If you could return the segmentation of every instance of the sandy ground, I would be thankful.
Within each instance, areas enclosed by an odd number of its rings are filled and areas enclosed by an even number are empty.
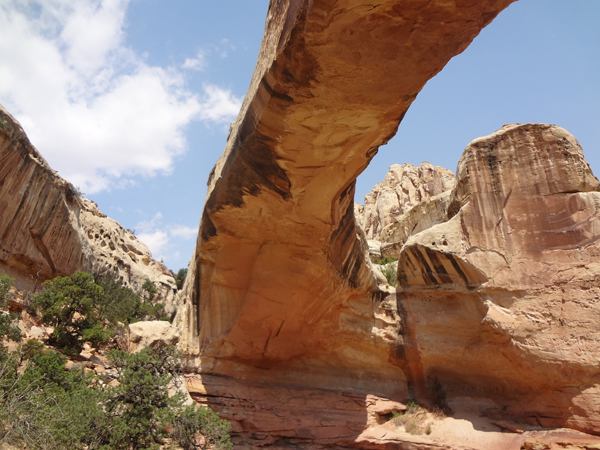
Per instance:
[[[526,440],[530,442],[537,440],[548,444],[538,448],[563,449],[600,449],[600,438],[575,431],[566,429],[546,429],[507,422],[500,422],[505,427],[520,429],[524,432],[511,432],[495,424],[499,422],[485,417],[481,417],[475,411],[464,410],[458,411],[451,417],[437,419],[428,413],[427,420],[431,425],[431,434],[413,435],[406,432],[403,426],[397,426],[391,421],[369,428],[359,437],[359,441],[383,444],[400,444],[403,448],[426,449],[479,450],[520,450]]]

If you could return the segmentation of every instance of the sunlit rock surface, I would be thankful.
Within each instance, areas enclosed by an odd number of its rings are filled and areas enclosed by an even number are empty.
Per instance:
[[[375,186],[366,196],[363,210],[358,209],[357,221],[365,231],[367,238],[383,242],[387,237],[383,230],[392,224],[401,216],[416,206],[427,202],[434,197],[451,190],[455,184],[455,178],[450,170],[425,162],[416,167],[410,164],[395,164],[391,166],[383,181]]]
[[[403,214],[397,217],[381,231],[381,246],[380,250],[383,257],[388,257],[397,258],[404,244],[410,236],[414,235],[435,225],[446,221],[452,191],[446,191],[417,204]]]

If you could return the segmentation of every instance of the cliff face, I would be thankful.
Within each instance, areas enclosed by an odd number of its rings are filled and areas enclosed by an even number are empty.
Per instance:
[[[600,392],[597,354],[600,350],[600,335],[597,324],[600,319],[600,282],[598,278],[600,258],[600,185],[592,173],[575,138],[563,129],[549,124],[507,125],[494,134],[475,140],[467,147],[458,165],[457,184],[451,195],[448,221],[410,237],[400,252],[398,275],[398,306],[403,312],[405,345],[409,382],[419,399],[435,401],[436,391],[441,391],[457,405],[474,402],[489,415],[503,416],[542,426],[566,426],[594,433],[600,432]]]
[[[364,207],[357,217],[358,222],[364,229],[368,239],[384,242],[387,237],[383,230],[394,222],[401,216],[416,206],[428,202],[432,198],[452,189],[455,184],[455,178],[450,170],[425,162],[417,167],[410,164],[399,165],[395,164],[391,166],[383,181],[375,186],[365,197]]]
[[[109,273],[138,292],[145,280],[149,279],[156,284],[160,299],[166,302],[172,313],[174,294],[176,287],[173,277],[163,265],[153,260],[147,247],[119,224],[102,213],[94,202],[84,198],[66,181],[50,168],[38,151],[33,147],[19,123],[0,106],[0,269],[15,278],[17,286],[22,289],[33,290],[45,280],[68,275],[80,270],[96,274]]]
[[[21,285],[29,286],[39,275],[40,281],[80,270],[91,271],[91,251],[86,244],[86,238],[80,227],[72,225],[79,223],[79,202],[77,193],[71,185],[56,174],[30,143],[21,126],[2,108],[0,112],[0,212],[0,263],[3,270],[16,278]]]

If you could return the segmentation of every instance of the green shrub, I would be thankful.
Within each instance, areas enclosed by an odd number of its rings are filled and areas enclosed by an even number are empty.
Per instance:
[[[90,342],[92,345],[97,346],[100,344],[105,344],[109,342],[111,337],[115,334],[110,330],[104,328],[103,324],[97,321],[91,328],[87,328],[82,330],[82,340],[85,342]]]
[[[385,257],[378,260],[377,264],[380,266],[379,269],[386,279],[389,285],[395,287],[397,286],[397,266],[394,264],[397,260],[397,258]]]
[[[10,314],[0,310],[0,340],[5,338],[15,342],[21,342],[21,332],[17,325],[20,314],[12,313]],[[5,274],[0,274],[0,308],[6,307],[7,301],[7,295],[14,280]]]
[[[100,388],[92,375],[85,375],[83,370],[64,370],[66,358],[57,352],[45,350],[31,357],[23,374],[18,369],[23,358],[20,352],[0,354],[0,443],[19,445],[27,444],[27,448],[63,450],[68,449],[108,450],[117,449],[158,449],[164,438],[170,438],[185,449],[232,449],[228,434],[230,426],[209,409],[183,406],[182,395],[169,396],[168,391],[180,369],[179,357],[173,348],[146,349],[132,355],[119,351],[109,351],[109,359],[117,370],[120,386]]]
[[[430,434],[432,431],[431,426],[428,422],[427,411],[423,408],[413,402],[408,402],[406,411],[402,414],[396,411],[392,411],[392,422],[397,426],[404,426],[405,431],[410,434],[418,435],[425,434]]]
[[[44,389],[45,385],[40,376],[34,380],[31,376],[27,379],[18,372],[21,356],[19,352],[10,353],[6,352],[0,352],[0,442],[21,447],[26,444],[27,448],[40,449],[46,449],[57,448],[51,429],[55,419],[60,413],[54,397],[48,390]]]
[[[7,298],[6,298],[12,284],[13,284],[14,280],[5,274],[0,274],[0,308],[5,307]]]
[[[155,285],[151,280],[147,279],[146,279],[142,286],[142,290],[145,291],[145,295],[147,296],[147,301],[152,301],[157,292],[156,286]]]
[[[382,274],[383,274],[387,281],[390,286],[396,287],[397,285],[397,269],[393,263],[388,263],[380,268]]]
[[[140,297],[129,288],[122,285],[112,277],[107,275],[99,278],[97,284],[103,288],[103,295],[98,307],[98,315],[112,324],[119,322],[126,324],[141,320],[140,310],[142,303]]]
[[[157,292],[155,285],[148,279],[144,282],[143,289],[148,299],[144,301],[128,287],[122,286],[119,282],[108,276],[103,276],[98,280],[98,284],[103,288],[104,293],[98,306],[98,313],[101,318],[112,324],[121,323],[128,324],[143,320],[170,320],[165,315],[163,303],[157,303],[153,304],[152,300]]]
[[[28,339],[26,343],[22,346],[21,350],[23,359],[29,359],[33,357],[38,354],[45,352],[45,347],[43,343],[35,339]]]
[[[55,327],[50,343],[62,349],[66,354],[73,355],[78,354],[81,350],[83,342],[88,341],[95,345],[107,343],[114,333],[106,328],[105,323],[114,326],[118,323],[128,324],[141,320],[170,320],[164,314],[164,306],[160,303],[153,304],[152,300],[157,292],[156,288],[150,280],[146,280],[143,287],[147,300],[143,301],[130,289],[121,285],[109,276],[100,277],[97,285],[91,275],[83,272],[78,272],[68,277],[58,277],[51,281],[43,282],[44,292],[32,300],[32,311],[40,315],[43,323]],[[0,316],[0,333],[2,329]]]
[[[183,289],[183,285],[187,276],[188,270],[188,268],[180,268],[175,277],[177,288],[179,290]]]
[[[15,342],[20,342],[22,338],[20,330],[17,325],[19,314],[10,314],[0,311],[0,339],[5,338]]]
[[[219,419],[218,415],[208,408],[202,407],[197,408],[192,405],[184,409],[175,419],[171,435],[175,441],[179,443],[185,450],[201,448],[230,449],[232,447],[228,433],[231,429],[231,425],[226,421]]]
[[[111,350],[108,355],[110,361],[120,374],[118,378],[120,385],[107,392],[108,399],[104,403],[108,416],[111,418],[109,448],[121,449],[153,448],[166,437],[172,437],[185,448],[202,448],[231,449],[228,433],[230,427],[228,423],[219,419],[212,411],[202,411],[183,407],[183,397],[180,393],[169,398],[169,390],[180,370],[179,354],[170,346],[157,349],[148,348],[132,355],[119,350]],[[196,432],[204,437],[202,446],[194,446]]]
[[[56,277],[53,281],[48,280],[43,283],[45,289],[42,294],[34,297],[32,304],[36,311],[41,313],[41,319],[44,324],[54,326],[54,330],[50,342],[60,347],[68,354],[77,354],[81,351],[82,337],[84,331],[94,328],[99,321],[96,307],[100,303],[103,293],[103,289],[95,283],[92,275],[82,272],[77,272],[69,277]]]
[[[378,266],[379,265],[386,265],[394,262],[397,261],[397,258],[389,257],[384,257],[377,261]]]

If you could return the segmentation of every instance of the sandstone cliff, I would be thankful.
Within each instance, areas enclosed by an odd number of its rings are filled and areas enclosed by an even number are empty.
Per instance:
[[[214,405],[225,397],[221,385],[243,381],[246,388],[229,396],[257,408],[220,410],[239,418],[239,438],[252,439],[269,434],[271,439],[295,439],[307,444],[343,436],[350,442],[357,431],[337,426],[323,417],[315,417],[311,426],[298,427],[288,422],[271,427],[260,416],[270,410],[250,400],[251,386],[283,386],[290,390],[318,388],[404,400],[408,391],[405,362],[394,293],[379,288],[372,274],[365,239],[354,218],[354,181],[382,145],[393,136],[401,120],[423,85],[468,44],[511,0],[494,0],[486,2],[396,1],[359,2],[352,0],[273,0],[269,7],[264,39],[251,85],[237,120],[233,123],[225,152],[211,172],[198,238],[176,319],[183,332],[180,344],[189,357],[190,390]],[[357,402],[365,426],[369,413]]]
[[[153,260],[147,246],[116,222],[100,212],[95,203],[82,197],[73,186],[54,172],[28,139],[20,124],[0,105],[0,269],[14,278],[19,289],[33,290],[45,280],[61,275],[69,275],[79,270],[97,274],[108,273],[121,280],[123,284],[139,292],[144,281],[148,278],[155,283],[158,291],[158,299],[167,303],[169,311],[173,313],[173,301],[176,285],[172,275],[164,265]]]
[[[384,241],[383,229],[394,222],[397,218],[416,206],[428,201],[433,197],[451,190],[455,184],[455,178],[450,170],[424,162],[417,167],[410,164],[399,165],[395,164],[391,166],[383,181],[375,186],[365,197],[363,208],[358,207],[357,221],[364,229],[368,240]]]
[[[600,319],[600,242],[600,184],[591,171],[575,138],[560,127],[538,124],[506,125],[493,135],[477,139],[468,146],[458,164],[456,187],[451,194],[447,220],[409,238],[400,253],[398,275],[398,307],[402,314],[409,384],[422,402],[433,401],[442,392],[456,408],[469,404],[489,416],[502,416],[541,426],[565,426],[593,433],[600,433],[600,394],[598,356],[600,349],[600,333],[597,326]]]

